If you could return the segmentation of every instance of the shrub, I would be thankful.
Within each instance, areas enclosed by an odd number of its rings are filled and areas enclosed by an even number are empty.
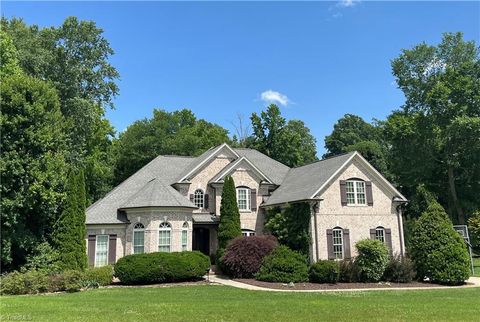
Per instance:
[[[0,293],[8,295],[35,294],[44,292],[48,291],[49,287],[49,277],[47,273],[33,270],[22,272],[15,271],[2,276],[0,286]]]
[[[415,278],[416,274],[413,261],[407,257],[397,256],[392,256],[387,264],[382,280],[398,283],[409,283]]]
[[[86,288],[88,286],[84,278],[84,273],[80,271],[68,270],[69,271],[64,271],[60,273],[51,275],[49,279],[49,287],[48,291],[53,292],[59,291],[74,292],[80,291],[82,288]]]
[[[43,242],[36,246],[34,251],[32,255],[27,256],[25,266],[21,268],[28,271],[34,270],[49,273],[57,273],[60,271],[59,258],[59,252],[52,247],[48,242]]]
[[[89,286],[105,286],[111,284],[113,279],[113,266],[107,265],[108,266],[93,268],[88,268],[84,273],[83,279],[87,284]]]
[[[221,268],[224,273],[233,277],[246,278],[253,277],[259,270],[262,264],[264,257],[271,253],[278,244],[276,238],[272,236],[251,236],[247,237],[237,237],[229,243],[222,258]]]
[[[329,283],[334,284],[338,282],[339,278],[339,266],[338,262],[331,260],[321,260],[311,265],[309,272],[309,278],[311,282],[316,283]]]
[[[357,267],[352,259],[345,259],[338,262],[339,264],[339,282],[350,283],[359,281],[359,274],[358,267]]]
[[[415,268],[417,272],[417,277],[421,279],[427,278],[434,282],[451,285],[462,284],[469,276],[469,267],[470,261],[467,249],[462,237],[455,231],[444,209],[437,203],[432,203],[428,208],[416,222],[413,228],[412,232],[410,252],[411,257],[415,264]]]
[[[469,218],[468,223],[468,227],[471,241],[472,247],[475,253],[480,254],[480,210],[477,211],[472,214],[472,217]]]
[[[129,255],[121,258],[115,265],[114,269],[115,275],[123,284],[145,284],[171,282],[193,280],[200,278],[210,269],[210,261],[209,257],[197,251],[189,252],[184,252],[164,253],[160,252]]]
[[[358,255],[355,260],[355,264],[358,269],[360,280],[364,282],[378,282],[382,277],[388,262],[388,249],[381,241],[369,239],[358,241],[356,244]]]
[[[294,282],[304,282],[308,281],[308,271],[307,260],[305,256],[292,250],[285,246],[281,245],[272,251],[269,255],[264,258],[262,265],[259,271],[254,277],[258,280],[272,282],[281,282],[285,283]]]

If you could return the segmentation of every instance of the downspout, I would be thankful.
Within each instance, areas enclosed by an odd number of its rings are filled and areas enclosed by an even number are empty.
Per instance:
[[[403,223],[403,219],[401,205],[400,203],[396,208],[397,212],[398,227],[400,240],[400,251],[402,258],[405,254],[405,245],[404,238]],[[405,203],[406,205],[406,202],[402,202]]]
[[[319,209],[320,203],[320,201],[319,201],[312,204],[312,209],[314,221],[314,227],[313,231],[315,236],[314,238],[315,252],[315,262],[319,260],[319,253],[318,234],[317,215],[317,213]]]

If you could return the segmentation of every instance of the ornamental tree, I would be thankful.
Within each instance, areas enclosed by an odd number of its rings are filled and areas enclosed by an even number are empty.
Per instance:
[[[238,236],[241,236],[240,214],[239,212],[236,197],[236,193],[235,184],[233,178],[229,177],[225,178],[223,187],[221,204],[220,211],[220,222],[218,228],[218,238],[219,250],[223,250],[227,247],[228,242]]]

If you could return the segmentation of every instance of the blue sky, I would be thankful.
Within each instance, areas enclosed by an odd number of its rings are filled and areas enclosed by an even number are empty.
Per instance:
[[[403,103],[403,95],[395,86],[389,62],[399,55],[402,48],[409,48],[423,41],[432,44],[438,43],[443,32],[463,32],[466,39],[480,41],[480,2],[354,2],[350,0],[345,2],[91,2],[3,2],[2,15],[6,17],[22,17],[29,24],[44,26],[59,25],[67,17],[73,15],[85,20],[93,20],[101,27],[115,52],[110,61],[120,72],[120,96],[115,100],[116,110],[108,111],[107,116],[119,132],[136,120],[151,116],[153,108],[162,108],[170,111],[188,107],[199,117],[233,130],[231,123],[239,112],[247,119],[253,111],[261,111],[272,100],[279,104],[284,117],[304,120],[316,138],[319,155],[324,153],[324,137],[332,131],[334,122],[347,113],[357,114],[369,121],[374,118],[382,119]]]

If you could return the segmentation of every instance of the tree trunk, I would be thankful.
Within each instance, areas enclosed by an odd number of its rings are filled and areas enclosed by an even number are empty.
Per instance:
[[[448,170],[448,177],[450,194],[452,199],[455,210],[456,211],[458,224],[465,225],[466,223],[464,214],[461,206],[459,202],[456,190],[455,183],[455,179],[453,167],[449,167]]]

